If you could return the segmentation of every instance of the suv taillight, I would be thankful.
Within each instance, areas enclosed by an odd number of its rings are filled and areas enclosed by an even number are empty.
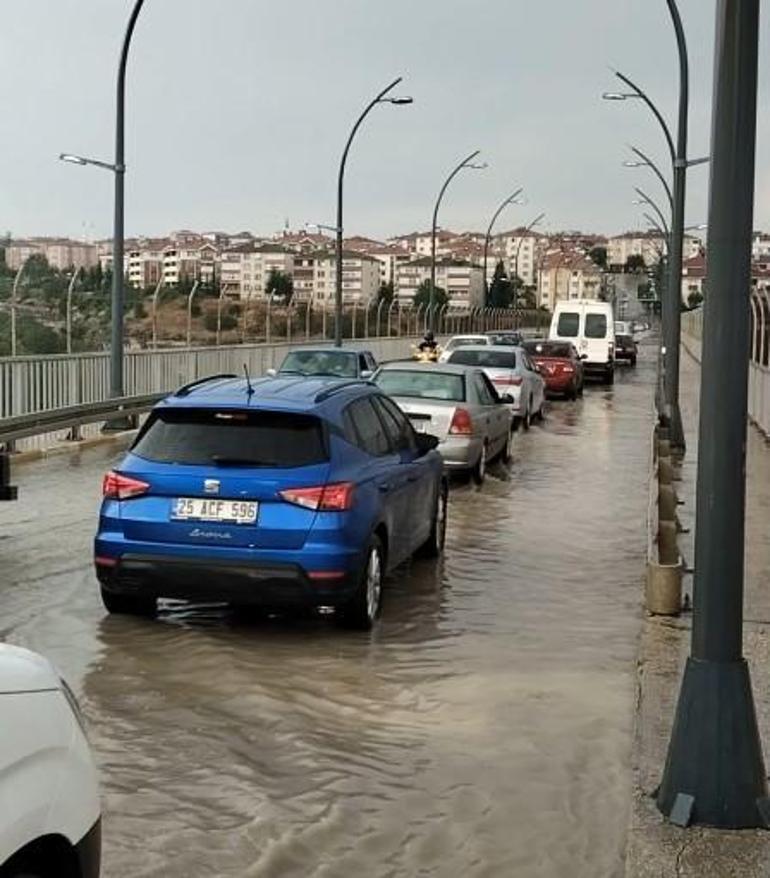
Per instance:
[[[449,429],[449,433],[453,435],[471,435],[473,432],[472,420],[468,411],[462,408],[456,408]]]
[[[353,504],[354,484],[350,482],[328,484],[323,486],[287,489],[279,492],[279,496],[287,502],[317,511],[345,511],[351,509]]]
[[[110,471],[104,476],[102,486],[102,493],[104,498],[109,498],[123,500],[142,495],[149,490],[150,485],[143,481],[129,477],[115,471]]]

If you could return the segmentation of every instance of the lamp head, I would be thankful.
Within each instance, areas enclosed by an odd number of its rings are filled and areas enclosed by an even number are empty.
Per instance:
[[[612,101],[624,101],[627,97],[625,94],[617,92],[605,92],[601,95],[603,100]]]
[[[414,98],[410,96],[404,96],[398,97],[398,96],[385,99],[390,103],[396,105],[408,105],[414,103]]]
[[[59,157],[60,160],[65,162],[79,165],[83,166],[87,164],[86,160],[79,156],[65,153],[61,153]]]

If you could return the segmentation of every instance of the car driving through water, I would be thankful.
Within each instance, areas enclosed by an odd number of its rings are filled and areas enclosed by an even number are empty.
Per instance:
[[[443,551],[447,503],[447,486],[435,436],[417,434],[399,407],[370,382],[284,376],[253,381],[215,375],[187,385],[156,405],[121,464],[104,477],[103,499],[95,542],[95,565],[104,604],[109,612],[147,614],[155,612],[158,598],[198,599],[276,610],[304,607],[333,612],[353,627],[370,628],[379,613],[384,575],[418,551],[434,557]]]

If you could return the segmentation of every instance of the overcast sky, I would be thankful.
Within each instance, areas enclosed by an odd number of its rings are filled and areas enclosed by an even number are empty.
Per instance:
[[[334,222],[337,165],[348,130],[367,101],[398,74],[404,77],[402,93],[415,97],[412,107],[379,106],[368,118],[351,151],[346,178],[346,232],[382,236],[429,228],[433,202],[445,174],[467,153],[479,147],[489,169],[462,173],[445,198],[439,224],[452,229],[484,228],[497,204],[517,186],[524,185],[528,202],[501,215],[498,228],[512,227],[545,210],[548,229],[574,228],[611,233],[644,225],[639,208],[632,205],[634,183],[661,194],[650,172],[621,168],[628,142],[666,162],[661,132],[640,101],[602,102],[601,91],[616,88],[610,66],[620,69],[645,88],[674,124],[678,69],[674,37],[664,0],[277,0],[146,0],[133,40],[128,75],[126,232],[156,235],[176,228],[242,230],[268,235],[288,223]],[[0,232],[108,237],[112,221],[112,181],[109,172],[58,163],[61,150],[112,160],[116,61],[131,0],[6,0],[0,33]],[[697,157],[708,152],[713,54],[714,0],[679,0],[691,52],[690,154]],[[761,64],[755,227],[770,228],[770,63]],[[688,223],[705,221],[708,170],[702,166],[689,173]],[[760,59],[769,58],[770,26],[763,16]]]

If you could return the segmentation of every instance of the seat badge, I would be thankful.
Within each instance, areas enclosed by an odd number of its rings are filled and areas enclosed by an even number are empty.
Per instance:
[[[220,481],[216,479],[205,479],[203,487],[204,487],[204,493],[209,494],[218,494],[220,490]]]

